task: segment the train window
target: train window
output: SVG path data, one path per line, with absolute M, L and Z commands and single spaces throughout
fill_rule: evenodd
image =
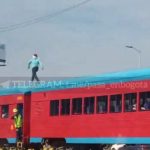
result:
M 70 99 L 63 99 L 61 102 L 61 114 L 64 115 L 69 115 L 70 113 Z
M 18 106 L 17 107 L 19 114 L 21 114 L 22 117 L 23 115 L 23 105 L 24 104 L 20 103 L 16 105 Z
M 137 99 L 136 101 L 137 97 L 137 94 L 135 93 L 127 93 L 129 94 L 125 94 L 124 97 L 125 98 L 124 101 L 124 106 L 125 110 L 123 111 L 127 112 L 131 112 L 136 111 L 137 105 L 136 106 Z
M 122 107 L 122 95 L 118 94 L 119 95 L 111 95 L 110 100 L 110 112 L 121 112 L 121 107 L 122 109 L 121 105 Z
M 94 112 L 94 97 L 87 97 L 85 98 L 84 99 L 84 113 L 87 114 L 93 114 Z
M 59 115 L 59 100 L 51 100 L 50 103 L 50 114 L 51 116 L 55 116 Z
M 73 98 L 72 101 L 72 114 L 81 114 L 82 112 L 82 98 Z
M 140 109 L 141 111 L 150 110 L 150 92 L 141 92 L 140 95 Z
M 107 112 L 108 98 L 107 96 L 98 96 L 97 99 L 97 113 L 106 113 Z
M 8 118 L 9 116 L 9 105 L 2 105 L 1 110 L 1 118 Z

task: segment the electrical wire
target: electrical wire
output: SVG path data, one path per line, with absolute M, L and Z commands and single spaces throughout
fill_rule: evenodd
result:
M 86 4 L 87 3 L 91 1 L 92 0 L 85 0 L 81 2 L 71 6 L 63 9 L 54 13 L 39 17 L 37 17 L 33 19 L 28 20 L 23 22 L 14 24 L 7 26 L 0 27 L 0 32 L 4 32 L 16 30 L 20 28 L 24 28 L 24 27 L 39 23 L 44 21 L 58 16 L 64 13 L 72 10 Z

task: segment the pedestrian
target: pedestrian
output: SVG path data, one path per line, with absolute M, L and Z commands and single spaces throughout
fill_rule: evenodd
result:
M 37 75 L 38 69 L 39 71 L 39 66 L 41 66 L 42 67 L 42 71 L 43 70 L 43 66 L 39 59 L 37 54 L 33 54 L 32 58 L 28 63 L 28 69 L 32 68 L 30 69 L 32 69 L 32 74 L 31 81 L 34 81 L 35 78 L 36 81 L 40 81 Z
M 14 124 L 16 131 L 16 140 L 17 142 L 22 141 L 22 117 L 18 110 L 19 109 L 14 108 L 13 110 L 14 116 L 12 116 L 13 121 L 14 119 Z

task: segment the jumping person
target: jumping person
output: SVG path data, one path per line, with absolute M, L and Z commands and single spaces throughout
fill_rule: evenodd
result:
M 19 142 L 17 141 L 22 141 L 22 117 L 20 113 L 19 114 L 18 109 L 14 108 L 13 110 L 14 116 L 11 118 L 14 120 L 14 124 L 16 131 L 16 141 Z
M 41 66 L 43 71 L 43 68 L 42 64 L 38 58 L 38 55 L 37 54 L 33 54 L 32 58 L 28 63 L 28 69 L 32 68 L 32 75 L 31 80 L 32 82 L 35 78 L 38 82 L 39 80 L 38 76 L 37 78 L 37 73 L 39 69 L 39 66 Z

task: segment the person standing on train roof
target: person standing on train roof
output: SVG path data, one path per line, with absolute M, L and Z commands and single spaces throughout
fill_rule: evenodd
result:
M 16 131 L 16 141 L 19 142 L 17 141 L 22 141 L 22 116 L 19 112 L 17 108 L 14 108 L 13 110 L 14 116 L 12 116 L 13 121 L 14 119 L 14 124 Z
M 39 59 L 37 54 L 33 54 L 32 58 L 28 63 L 28 69 L 32 68 L 30 69 L 32 69 L 32 74 L 31 81 L 34 81 L 35 78 L 37 81 L 40 81 L 37 75 L 37 73 L 39 69 L 40 66 L 42 69 L 43 70 L 44 69 L 42 64 L 40 60 Z

